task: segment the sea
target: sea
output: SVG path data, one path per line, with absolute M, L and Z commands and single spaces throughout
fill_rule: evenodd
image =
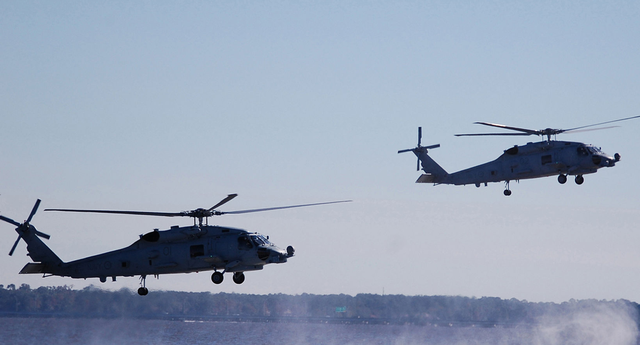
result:
M 562 344 L 618 344 L 623 345 L 638 344 L 638 328 L 617 326 L 602 328 L 572 324 L 568 325 L 541 324 L 533 325 L 487 326 L 411 325 L 308 323 L 251 322 L 176 320 L 106 319 L 2 317 L 0 321 L 0 344 L 28 345 L 37 344 L 87 344 L 91 345 L 114 344 L 182 344 L 186 345 L 207 344 L 244 345 L 250 344 L 269 345 L 312 345 L 321 344 L 332 345 L 365 344 L 369 345 L 424 344 L 517 344 L 521 345 Z

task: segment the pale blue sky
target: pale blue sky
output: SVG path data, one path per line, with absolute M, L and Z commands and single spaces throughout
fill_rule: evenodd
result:
M 370 293 L 483 296 L 548 301 L 589 298 L 640 300 L 640 231 L 640 184 L 637 177 L 640 169 L 640 120 L 622 122 L 619 128 L 562 136 L 563 140 L 583 141 L 623 155 L 619 165 L 585 177 L 584 185 L 559 185 L 554 177 L 511 184 L 513 196 L 504 198 L 501 183 L 484 188 L 416 185 L 415 156 L 395 152 L 415 145 L 417 126 L 424 126 L 424 144 L 442 144 L 431 156 L 450 172 L 494 159 L 510 146 L 527 143 L 527 138 L 456 138 L 452 134 L 482 131 L 473 121 L 486 121 L 536 129 L 549 127 L 568 128 L 640 114 L 640 5 L 636 2 L 533 1 L 529 2 L 346 2 L 66 2 L 2 1 L 0 7 L 0 93 L 2 133 L 0 137 L 0 214 L 19 220 L 26 218 L 37 197 L 43 200 L 42 208 L 55 207 L 175 211 L 212 206 L 231 192 L 240 195 L 222 209 L 230 210 L 347 199 L 354 203 L 217 218 L 212 222 L 264 233 L 280 246 L 295 245 L 298 254 L 288 264 L 267 266 L 263 272 L 250 273 L 241 287 L 228 280 L 218 287 L 209 282 L 209 273 L 164 276 L 146 281 L 150 289 L 253 293 Z M 129 245 L 148 230 L 189 224 L 191 220 L 39 212 L 32 223 L 53 237 L 46 243 L 65 261 Z M 92 283 L 108 289 L 137 288 L 137 278 L 120 278 L 116 283 L 17 275 L 27 259 L 23 242 L 12 257 L 0 259 L 0 283 L 85 286 Z M 16 236 L 10 225 L 4 223 L 0 236 L 7 254 Z

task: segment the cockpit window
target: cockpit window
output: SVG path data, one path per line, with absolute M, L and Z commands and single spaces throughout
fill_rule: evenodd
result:
M 253 248 L 253 245 L 250 239 L 246 236 L 241 236 L 239 237 L 238 238 L 238 248 L 241 250 L 247 250 Z
M 252 235 L 251 238 L 256 246 L 265 245 L 271 245 L 271 244 L 264 236 L 260 235 Z
M 587 156 L 589 154 L 586 147 L 584 146 L 579 146 L 577 150 L 578 154 L 578 155 L 583 156 Z
M 588 146 L 590 147 L 587 147 L 587 149 L 590 153 L 595 154 L 599 153 L 601 151 L 597 148 L 592 146 Z

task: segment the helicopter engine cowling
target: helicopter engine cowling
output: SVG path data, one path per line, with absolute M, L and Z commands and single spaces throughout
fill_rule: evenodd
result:
M 203 235 L 208 231 L 206 226 L 201 228 L 195 226 L 189 227 L 182 227 L 174 226 L 169 230 L 161 231 L 155 230 L 140 236 L 140 238 L 146 242 L 155 243 L 167 243 L 184 241 L 195 237 L 199 237 Z

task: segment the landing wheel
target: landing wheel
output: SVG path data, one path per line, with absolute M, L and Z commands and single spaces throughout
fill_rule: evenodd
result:
M 567 181 L 567 176 L 563 174 L 560 174 L 558 177 L 558 182 L 561 184 L 565 184 Z
M 214 272 L 211 277 L 211 279 L 214 284 L 218 284 L 222 283 L 222 282 L 224 278 L 222 273 L 220 272 Z
M 233 281 L 237 284 L 241 284 L 244 282 L 245 278 L 245 276 L 243 272 L 237 272 L 233 274 Z
M 584 177 L 581 175 L 577 175 L 575 179 L 575 183 L 579 185 L 581 185 L 584 181 Z
M 137 291 L 140 296 L 146 296 L 148 293 L 149 292 L 147 288 L 146 287 L 146 275 L 141 275 L 140 278 L 140 282 L 141 286 Z
M 511 194 L 511 192 L 509 188 L 509 182 L 511 181 L 505 181 L 505 188 L 504 192 L 503 192 L 505 196 L 510 196 Z

